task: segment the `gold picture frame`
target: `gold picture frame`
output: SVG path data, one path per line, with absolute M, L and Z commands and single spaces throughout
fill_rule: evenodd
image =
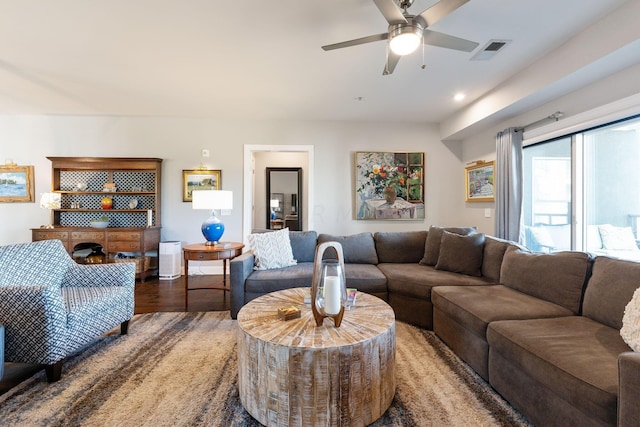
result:
M 191 170 L 183 170 L 182 180 L 183 184 L 183 202 L 192 202 L 192 190 L 221 190 L 221 170 L 193 169 Z
M 0 166 L 0 202 L 10 203 L 21 202 L 31 203 L 35 201 L 34 192 L 35 194 L 34 175 L 34 166 L 20 166 L 13 164 L 11 165 L 4 165 Z
M 493 161 L 487 162 L 479 161 L 474 165 L 472 165 L 465 168 L 465 180 L 466 202 L 495 202 L 495 162 Z

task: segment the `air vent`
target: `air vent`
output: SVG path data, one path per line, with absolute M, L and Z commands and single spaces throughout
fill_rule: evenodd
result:
M 484 47 L 475 54 L 470 60 L 488 60 L 492 58 L 508 44 L 512 41 L 509 40 L 491 40 L 486 43 Z

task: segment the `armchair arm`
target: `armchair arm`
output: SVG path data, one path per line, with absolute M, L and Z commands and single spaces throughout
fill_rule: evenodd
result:
M 245 303 L 245 281 L 254 269 L 254 254 L 250 251 L 248 251 L 230 261 L 230 311 L 232 319 L 236 319 L 239 311 Z
M 108 263 L 106 264 L 97 264 L 85 265 L 75 264 L 70 267 L 63 278 L 61 287 L 89 287 L 112 286 L 122 286 L 135 289 L 135 270 L 136 268 L 134 263 Z
M 51 364 L 60 360 L 66 356 L 67 344 L 67 316 L 63 299 L 60 289 L 56 286 L 22 285 L 18 286 L 6 285 L 0 287 L 0 324 L 5 325 L 5 353 L 6 361 L 26 363 Z
M 640 353 L 636 352 L 626 352 L 619 355 L 618 360 L 619 382 L 618 407 L 618 427 L 636 426 L 640 417 L 640 407 L 638 403 L 640 400 Z

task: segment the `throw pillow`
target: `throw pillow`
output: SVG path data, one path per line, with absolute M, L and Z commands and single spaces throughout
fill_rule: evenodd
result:
M 476 229 L 475 227 L 445 227 L 430 226 L 425 243 L 425 250 L 423 258 L 420 260 L 420 264 L 434 266 L 437 264 L 439 255 L 441 238 L 444 231 L 446 231 L 461 235 L 469 235 L 475 233 Z
M 257 233 L 248 235 L 248 239 L 250 246 L 255 258 L 255 264 L 254 269 L 259 270 L 263 270 L 287 267 L 297 264 L 296 260 L 293 257 L 288 228 L 272 232 L 264 233 Z
M 598 226 L 603 246 L 604 249 L 611 250 L 639 250 L 631 228 L 629 227 L 618 227 L 608 224 Z
M 481 233 L 467 236 L 463 236 L 446 231 L 444 231 L 442 236 L 438 260 L 435 269 L 442 270 L 474 276 L 481 276 L 481 272 L 485 235 Z
M 621 336 L 626 343 L 636 352 L 640 351 L 640 288 L 636 289 L 630 302 L 626 305 L 622 321 L 623 325 L 620 331 Z

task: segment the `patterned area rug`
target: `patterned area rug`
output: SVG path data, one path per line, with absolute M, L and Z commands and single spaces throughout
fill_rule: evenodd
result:
M 0 396 L 0 425 L 10 426 L 260 426 L 243 408 L 238 395 L 236 355 L 236 322 L 230 319 L 228 312 L 207 312 L 203 313 L 156 313 L 135 316 L 129 328 L 129 335 L 121 336 L 114 330 L 80 353 L 64 362 L 62 380 L 48 385 L 43 371 Z M 452 353 L 433 333 L 397 322 L 396 359 L 397 391 L 391 407 L 373 426 L 527 426 L 527 421 Z

